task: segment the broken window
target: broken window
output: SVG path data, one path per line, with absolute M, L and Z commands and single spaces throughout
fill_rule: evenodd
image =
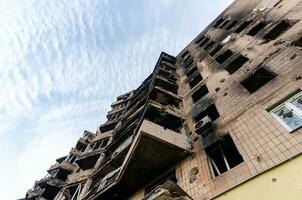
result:
M 302 126 L 302 95 L 301 90 L 298 90 L 299 93 L 294 95 L 292 98 L 290 94 L 287 99 L 286 97 L 285 99 L 280 101 L 270 113 L 273 115 L 276 120 L 290 132 L 291 132 Z
M 232 29 L 237 23 L 237 21 L 235 20 L 224 29 L 228 30 Z
M 223 46 L 221 44 L 217 44 L 214 49 L 211 50 L 209 54 L 209 55 L 214 56 L 217 52 L 221 50 Z
M 247 20 L 243 22 L 236 28 L 235 32 L 238 33 L 242 32 L 242 31 L 252 23 L 252 20 Z
M 227 50 L 223 53 L 218 56 L 215 60 L 220 64 L 222 64 L 224 62 L 234 54 L 234 52 L 228 49 L 229 50 Z
M 207 85 L 202 85 L 201 87 L 192 94 L 192 98 L 194 103 L 198 101 L 199 100 L 209 92 L 206 86 Z
M 183 58 L 183 62 L 186 63 L 188 62 L 189 59 L 190 61 L 191 57 L 189 53 L 184 57 Z
M 201 36 L 200 38 L 196 40 L 196 44 L 199 44 L 204 38 L 204 36 Z
M 227 19 L 218 27 L 222 29 L 231 21 L 228 19 Z
M 182 55 L 181 57 L 184 58 L 188 55 L 189 55 L 189 53 L 187 49 Z
M 260 31 L 264 28 L 266 28 L 264 27 L 268 24 L 266 22 L 262 21 L 260 22 L 251 29 L 247 34 L 247 35 L 254 36 Z
M 216 120 L 220 115 L 215 105 L 216 104 L 212 104 L 207 106 L 206 107 L 201 109 L 201 113 L 200 111 L 195 117 L 194 115 L 194 121 L 197 122 L 204 118 L 205 116 L 209 116 L 212 121 Z
M 221 25 L 221 24 L 224 20 L 225 19 L 221 18 L 217 20 L 213 27 L 217 27 L 216 28 L 220 25 Z
M 215 42 L 214 41 L 210 41 L 210 43 L 205 46 L 204 50 L 206 50 L 206 51 L 215 45 Z
M 243 87 L 244 87 L 251 93 L 253 93 L 270 81 L 274 79 L 276 76 L 277 75 L 269 71 L 263 67 L 260 67 L 255 70 L 254 70 L 252 74 L 240 83 Z
M 249 60 L 247 57 L 240 55 L 238 56 L 225 67 L 225 70 L 229 72 L 231 74 L 238 70 L 241 67 Z
M 202 40 L 199 44 L 200 48 L 201 47 L 207 43 L 210 39 L 207 37 L 205 37 L 204 40 Z
M 188 70 L 190 71 L 186 73 L 186 76 L 189 77 L 195 72 L 198 70 L 197 66 L 195 65 L 192 69 Z
M 277 38 L 282 34 L 288 29 L 292 26 L 291 25 L 287 20 L 283 20 L 276 25 L 264 36 L 264 39 L 269 40 L 273 40 Z
M 190 58 L 188 62 L 184 62 L 185 66 L 185 68 L 188 68 L 193 65 L 194 61 L 191 57 L 190 55 Z
M 244 161 L 237 148 L 230 135 L 225 135 L 224 137 L 205 149 L 207 153 L 211 172 L 216 177 L 238 165 Z
M 189 83 L 190 87 L 191 88 L 195 87 L 197 84 L 203 80 L 202 76 L 198 73 L 195 77 L 191 79 Z

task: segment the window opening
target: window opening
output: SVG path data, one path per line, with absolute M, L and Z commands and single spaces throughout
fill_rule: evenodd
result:
M 192 95 L 193 102 L 195 103 L 199 100 L 209 92 L 206 86 L 207 85 L 202 85 L 199 89 L 195 91 Z
M 202 76 L 199 74 L 198 74 L 189 82 L 190 88 L 191 88 L 195 87 L 197 84 L 203 80 Z
M 243 22 L 237 27 L 238 28 L 234 31 L 237 33 L 240 33 L 247 27 L 252 23 L 252 20 L 247 20 Z
M 226 27 L 226 30 L 230 30 L 231 29 L 236 25 L 238 21 L 236 20 L 234 20 L 231 24 Z
M 280 22 L 273 28 L 264 36 L 264 39 L 269 40 L 273 40 L 277 38 L 282 34 L 288 30 L 291 26 L 291 25 L 287 20 L 283 20 Z
M 223 46 L 221 44 L 217 44 L 214 49 L 211 50 L 209 54 L 209 55 L 213 56 L 222 49 Z
M 251 29 L 247 34 L 251 36 L 254 36 L 263 29 L 264 29 L 264 28 L 267 24 L 268 23 L 262 21 L 260 22 Z
M 238 56 L 225 67 L 226 72 L 227 71 L 231 74 L 232 74 L 244 65 L 249 59 L 247 57 L 240 55 Z
M 216 104 L 212 104 L 208 106 L 196 116 L 194 117 L 194 121 L 197 122 L 204 118 L 205 116 L 209 116 L 212 121 L 216 120 L 220 115 L 215 105 Z
M 199 69 L 196 67 L 196 64 L 190 71 L 186 73 L 186 76 L 189 77 L 195 72 Z
M 238 150 L 230 135 L 225 135 L 222 139 L 218 141 L 214 144 L 210 146 L 205 149 L 207 153 L 211 170 L 213 175 L 216 177 L 238 165 L 243 162 L 243 159 Z
M 200 43 L 199 44 L 200 48 L 201 47 L 207 43 L 210 39 L 208 37 L 204 37 L 206 38 Z
M 221 64 L 231 57 L 234 53 L 234 52 L 228 49 L 223 53 L 221 54 L 215 59 L 219 64 Z
M 276 74 L 273 73 L 269 71 L 263 67 L 259 67 L 258 69 L 254 70 L 254 72 L 248 77 L 240 83 L 241 85 L 251 93 L 257 92 L 256 91 L 267 83 L 272 80 L 276 77 Z
M 213 27 L 217 27 L 216 28 L 220 25 L 221 25 L 224 20 L 225 19 L 221 18 L 217 20 Z
M 223 29 L 230 21 L 231 20 L 227 19 L 218 27 L 221 29 Z
M 210 43 L 205 46 L 204 50 L 208 51 L 206 50 L 208 50 L 216 44 L 214 43 L 216 42 L 212 41 Z

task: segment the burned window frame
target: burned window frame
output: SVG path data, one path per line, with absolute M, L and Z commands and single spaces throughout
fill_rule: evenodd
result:
M 235 53 L 235 52 L 230 49 L 226 49 L 225 51 L 218 55 L 215 59 L 215 60 L 218 64 L 222 64 L 231 58 Z
M 249 31 L 248 29 L 247 35 L 252 36 L 252 37 L 256 36 L 268 26 L 269 22 L 265 21 L 260 21 L 254 25 Z
M 234 141 L 230 134 L 225 134 L 222 139 L 220 139 L 210 146 L 205 149 L 207 156 L 208 163 L 209 169 L 213 178 L 216 178 L 226 173 L 244 162 L 244 160 L 237 147 L 237 146 Z M 221 173 L 216 164 L 212 158 L 211 154 L 215 151 L 217 151 L 218 148 L 220 152 L 224 162 L 226 170 L 222 172 Z M 236 157 L 236 161 L 230 161 L 230 157 L 229 153 L 225 153 L 228 145 L 231 145 L 228 150 L 232 149 L 233 152 L 232 157 L 235 156 L 234 153 L 236 153 Z M 226 140 L 228 140 L 228 144 L 227 145 Z
M 297 107 L 293 102 L 294 101 L 297 99 L 302 99 L 302 93 L 300 89 L 298 90 L 297 90 L 292 94 L 289 95 L 282 100 L 278 102 L 277 103 L 274 107 L 273 109 L 268 110 L 271 115 L 290 133 L 302 127 L 302 105 L 301 103 L 301 108 Z M 295 115 L 299 120 L 301 122 L 293 127 L 290 126 L 290 125 L 280 118 L 280 115 L 276 114 L 282 109 L 284 109 L 284 108 L 288 109 L 291 113 L 291 117 Z
M 253 20 L 249 19 L 243 21 L 235 28 L 234 32 L 238 34 L 245 30 L 246 29 L 252 24 Z
M 265 86 L 266 84 L 275 79 L 278 75 L 273 72 L 266 67 L 261 65 L 255 68 L 248 76 L 241 81 L 240 80 L 240 85 L 251 94 L 255 93 L 256 92 L 261 88 Z M 270 76 L 271 74 L 271 77 L 266 77 L 267 79 L 267 81 L 261 81 L 261 78 L 259 83 L 258 81 L 256 86 L 258 87 L 247 87 L 249 86 L 248 84 L 249 82 L 253 82 L 253 85 L 256 84 L 256 82 L 254 79 L 258 76 L 260 76 L 256 74 L 261 72 L 258 71 L 261 70 L 265 70 L 262 72 L 269 73 Z
M 263 39 L 264 39 L 268 41 L 274 40 L 278 38 L 290 29 L 294 24 L 294 22 L 290 22 L 290 21 L 286 19 L 282 19 L 284 20 L 279 21 L 276 23 L 274 25 L 268 32 L 267 31 L 263 37 Z M 281 29 L 281 31 L 277 30 L 280 29 Z
M 249 61 L 249 57 L 248 59 L 246 56 L 239 54 L 235 57 L 235 58 L 230 61 L 224 69 L 230 74 L 232 74 L 236 72 L 238 70 Z

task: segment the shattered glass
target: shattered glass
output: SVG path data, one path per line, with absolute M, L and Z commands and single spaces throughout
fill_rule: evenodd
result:
M 302 96 L 300 96 L 291 101 L 291 105 L 292 104 L 296 107 L 301 111 L 302 111 Z
M 290 109 L 285 106 L 281 108 L 274 112 L 276 116 L 286 124 L 290 129 L 294 129 L 300 126 L 302 126 L 302 118 L 298 115 L 291 109 Z

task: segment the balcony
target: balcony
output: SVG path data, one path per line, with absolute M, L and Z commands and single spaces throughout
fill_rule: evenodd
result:
M 64 160 L 65 161 L 60 162 L 62 163 L 58 163 L 56 164 L 51 166 L 48 170 L 48 172 L 58 169 L 60 169 L 72 172 L 74 169 L 75 171 L 76 166 Z
M 103 133 L 106 132 L 107 132 L 114 129 L 117 124 L 119 120 L 119 118 L 116 119 L 112 121 L 108 121 L 105 123 L 99 126 L 99 131 Z
M 165 200 L 170 199 L 189 200 L 194 200 L 184 191 L 175 183 L 172 181 L 168 180 L 162 184 L 158 186 L 151 192 L 145 196 L 142 200 Z
M 77 167 L 77 166 L 70 163 L 64 160 L 64 161 L 61 162 L 51 166 L 47 171 L 50 173 L 53 171 L 56 171 L 56 173 L 55 177 L 63 181 L 65 181 L 68 175 L 72 173 Z
M 93 168 L 96 163 L 102 152 L 104 152 L 104 149 L 98 149 L 100 150 L 96 150 L 83 153 L 76 161 L 77 165 L 83 170 L 85 170 Z
M 35 189 L 27 192 L 27 198 L 25 199 L 35 199 L 39 197 L 41 197 L 45 199 L 54 199 L 54 198 L 57 194 L 59 192 L 60 188 L 64 183 L 64 182 L 58 179 L 51 177 L 47 177 L 42 179 L 41 180 L 36 182 Z
M 82 152 L 77 149 L 73 147 L 72 149 L 71 147 L 70 154 L 77 156 L 79 156 L 84 152 Z
M 170 168 L 190 154 L 191 147 L 189 141 L 189 137 L 181 134 L 172 130 L 167 129 L 159 125 L 145 119 L 141 125 L 138 133 L 134 139 L 128 152 L 124 160 L 119 173 L 112 184 L 100 191 L 93 197 L 90 199 L 124 199 L 149 182 L 161 174 L 162 171 Z M 144 180 L 140 178 L 144 176 Z
M 93 169 L 90 170 L 80 171 L 76 173 L 71 173 L 73 174 L 68 175 L 66 182 L 67 185 L 70 185 L 76 183 L 81 182 L 85 180 L 90 176 L 88 175 L 91 175 L 93 171 Z

